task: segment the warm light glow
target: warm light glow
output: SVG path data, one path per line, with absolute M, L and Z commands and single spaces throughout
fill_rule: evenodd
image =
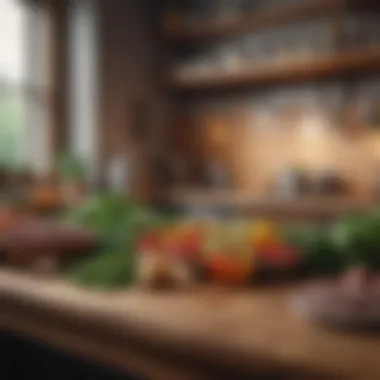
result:
M 0 0 L 0 80 L 4 80 L 19 83 L 25 76 L 25 69 L 24 65 L 25 61 L 25 55 L 25 6 L 14 0 Z

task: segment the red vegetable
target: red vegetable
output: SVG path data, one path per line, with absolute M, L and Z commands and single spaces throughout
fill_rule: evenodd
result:
M 199 233 L 195 232 L 190 232 L 183 234 L 181 234 L 173 239 L 168 244 L 165 248 L 166 248 L 167 253 L 186 260 L 191 260 L 196 259 L 199 255 L 201 251 L 202 243 L 202 237 Z
M 142 253 L 147 252 L 157 252 L 161 250 L 162 246 L 162 233 L 158 231 L 154 231 L 146 235 L 141 238 L 137 245 L 138 252 Z
M 213 257 L 206 263 L 206 267 L 208 270 L 212 279 L 217 282 L 224 284 L 238 285 L 246 283 L 248 279 L 251 272 L 251 268 L 243 263 L 238 262 L 228 257 L 229 256 L 222 253 L 221 254 L 217 254 Z
M 297 250 L 281 242 L 271 241 L 261 247 L 258 253 L 261 261 L 265 266 L 272 267 L 290 267 L 295 266 L 299 264 L 300 260 Z

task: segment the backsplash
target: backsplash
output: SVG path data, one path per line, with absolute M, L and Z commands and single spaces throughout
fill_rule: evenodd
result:
M 190 89 L 200 91 L 178 102 L 178 118 L 173 129 L 187 137 L 176 139 L 173 146 L 177 153 L 182 149 L 182 153 L 191 164 L 206 170 L 216 162 L 223 166 L 230 179 L 232 187 L 260 195 L 273 192 L 280 172 L 294 167 L 314 177 L 327 171 L 341 177 L 347 183 L 346 192 L 358 195 L 370 195 L 375 181 L 380 175 L 380 75 L 371 76 L 359 65 L 368 52 L 377 54 L 380 44 L 380 13 L 363 8 L 354 12 L 344 6 L 336 12 L 315 12 L 311 16 L 273 25 L 218 34 L 218 25 L 242 18 L 247 24 L 251 13 L 256 23 L 265 12 L 272 9 L 279 14 L 288 7 L 297 13 L 297 4 L 317 4 L 316 0 L 293 0 L 249 1 L 216 0 L 192 2 L 179 11 L 183 29 L 203 30 L 207 38 L 191 39 L 173 50 L 172 69 L 169 75 L 176 83 L 190 83 Z M 296 83 L 277 81 L 276 73 L 284 67 L 306 69 L 319 59 L 326 57 L 329 65 L 316 66 L 297 83 L 297 71 L 290 74 Z M 247 79 L 248 84 L 237 90 L 228 86 L 229 75 L 240 83 Z M 316 81 L 319 69 L 333 72 L 329 80 Z M 343 71 L 353 61 L 347 52 L 352 52 L 359 67 L 357 71 Z M 191 183 L 200 186 L 202 175 L 193 175 Z M 270 80 L 260 83 L 263 71 Z M 207 28 L 207 22 L 214 23 L 214 28 Z M 335 66 L 342 67 L 342 72 L 333 70 Z M 204 79 L 206 84 L 197 86 Z M 212 93 L 207 86 L 210 82 Z
M 205 163 L 209 160 L 221 160 L 232 176 L 234 187 L 260 194 L 265 193 L 272 188 L 274 179 L 280 170 L 290 167 L 300 168 L 312 175 L 327 170 L 334 170 L 344 178 L 349 184 L 350 191 L 356 194 L 366 194 L 370 192 L 372 184 L 380 165 L 380 76 L 360 81 L 348 83 L 340 82 L 288 86 L 258 91 L 251 95 L 222 98 L 204 98 L 186 105 L 187 123 L 192 124 L 194 138 L 202 142 L 200 147 Z

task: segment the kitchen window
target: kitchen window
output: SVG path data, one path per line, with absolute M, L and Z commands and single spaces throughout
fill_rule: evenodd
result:
M 0 0 L 0 169 L 10 169 L 27 166 L 37 173 L 47 172 L 51 163 L 47 117 L 50 72 L 48 67 L 49 29 L 49 22 L 48 11 L 35 2 L 31 3 L 20 0 Z

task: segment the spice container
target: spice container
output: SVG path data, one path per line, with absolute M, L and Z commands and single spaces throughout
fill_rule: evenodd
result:
M 224 21 L 229 21 L 233 19 L 238 17 L 240 15 L 243 3 L 239 0 L 218 0 L 217 3 L 215 15 L 216 19 Z
M 316 22 L 311 26 L 313 38 L 311 42 L 315 53 L 318 56 L 323 55 L 330 54 L 334 52 L 334 28 L 330 20 L 324 20 L 324 19 Z
M 231 188 L 232 184 L 232 181 L 229 174 L 227 168 L 220 161 L 216 160 L 211 160 L 205 165 L 204 178 L 204 182 L 208 187 L 221 189 L 226 188 Z
M 275 36 L 277 43 L 277 48 L 278 62 L 285 63 L 293 59 L 294 55 L 294 27 L 287 27 L 281 29 Z
M 307 180 L 303 172 L 297 169 L 289 167 L 286 167 L 277 174 L 276 182 L 277 194 L 282 197 L 287 198 L 293 198 L 303 194 L 307 191 L 308 185 Z
M 278 33 L 276 37 L 276 32 L 272 31 L 267 31 L 261 35 L 260 39 L 262 43 L 262 61 L 265 62 L 276 63 L 276 55 L 278 58 Z
M 366 45 L 366 36 L 363 32 L 363 24 L 359 14 L 357 15 L 352 14 L 348 14 L 344 16 L 342 23 L 342 39 L 341 44 L 344 49 L 350 49 L 365 45 Z
M 380 31 L 379 18 L 378 14 L 369 14 L 365 16 L 364 25 L 366 29 L 367 41 L 366 41 L 369 47 L 379 47 L 380 43 Z
M 314 32 L 310 24 L 305 24 L 298 26 L 294 29 L 295 51 L 295 59 L 300 60 L 308 60 L 314 58 L 316 55 L 316 51 L 315 47 L 312 43 L 314 35 Z
M 249 35 L 242 40 L 241 45 L 241 49 L 242 67 L 253 70 L 267 59 L 265 52 L 264 42 L 261 35 Z
M 217 49 L 216 54 L 215 66 L 225 71 L 230 72 L 236 71 L 241 68 L 242 58 L 236 46 L 230 44 L 221 47 Z

